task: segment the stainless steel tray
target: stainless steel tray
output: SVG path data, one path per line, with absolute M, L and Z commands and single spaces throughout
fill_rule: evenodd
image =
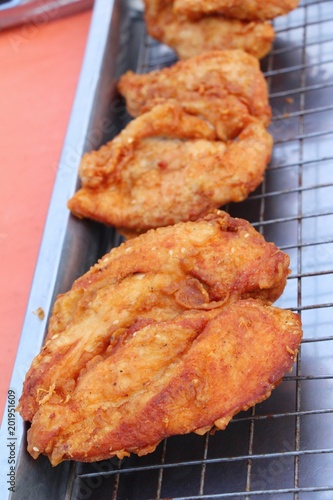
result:
M 333 499 L 333 111 L 333 2 L 325 0 L 303 0 L 297 10 L 275 21 L 277 35 L 273 50 L 261 64 L 268 81 L 274 117 L 271 128 L 275 141 L 274 154 L 263 184 L 244 202 L 223 207 L 234 216 L 246 218 L 268 239 L 290 254 L 292 271 L 286 290 L 278 305 L 299 312 L 302 316 L 304 336 L 297 364 L 267 401 L 235 417 L 226 430 L 202 437 L 191 435 L 171 438 L 161 444 L 154 453 L 140 458 L 133 456 L 121 461 L 113 459 L 93 464 L 64 463 L 53 469 L 44 456 L 35 461 L 26 453 L 26 425 L 16 416 L 14 437 L 10 434 L 9 413 L 5 411 L 0 438 L 1 498 L 9 498 L 11 446 L 14 451 L 16 492 L 10 496 L 14 499 L 131 499 L 140 500 L 170 498 L 184 499 L 250 499 L 254 497 L 278 499 Z M 119 244 L 120 238 L 114 230 L 92 222 L 77 220 L 69 215 L 65 202 L 77 188 L 77 169 L 82 152 L 97 147 L 118 132 L 128 120 L 123 102 L 117 94 L 115 85 L 118 75 L 129 68 L 143 72 L 175 62 L 172 51 L 147 37 L 140 9 L 121 0 L 96 0 L 85 59 L 54 189 L 10 388 L 18 400 L 25 374 L 43 342 L 49 313 L 56 295 L 69 289 L 73 281 L 111 247 Z M 46 314 L 43 320 L 31 313 L 41 306 Z
M 94 0 L 0 0 L 0 31 L 4 29 L 22 24 L 22 35 L 26 37 L 29 30 L 34 29 L 38 26 L 62 17 L 77 13 L 92 7 Z

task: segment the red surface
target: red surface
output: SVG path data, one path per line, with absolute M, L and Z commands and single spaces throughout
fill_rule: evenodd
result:
M 20 27 L 0 33 L 0 174 L 0 261 L 1 265 L 0 310 L 1 323 L 0 338 L 0 412 L 2 415 L 24 317 L 56 171 L 56 165 L 60 155 L 81 67 L 91 15 L 90 11 L 37 26 Z

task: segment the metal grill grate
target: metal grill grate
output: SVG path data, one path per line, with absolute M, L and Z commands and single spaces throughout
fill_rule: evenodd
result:
M 296 366 L 268 400 L 235 417 L 226 430 L 211 436 L 191 435 L 171 438 L 161 444 L 154 453 L 140 458 L 133 456 L 121 461 L 114 459 L 94 464 L 72 464 L 71 498 L 138 500 L 170 498 L 179 499 L 248 499 L 255 497 L 281 499 L 333 499 L 333 211 L 333 2 L 328 0 L 316 1 L 303 1 L 298 9 L 275 21 L 276 38 L 273 50 L 261 64 L 269 86 L 273 118 L 271 129 L 275 141 L 274 154 L 263 183 L 245 202 L 224 207 L 234 216 L 246 218 L 270 241 L 274 242 L 290 255 L 292 271 L 284 295 L 276 305 L 300 312 L 303 321 L 304 337 Z M 137 71 L 144 72 L 172 64 L 175 60 L 173 52 L 148 37 L 142 36 Z M 142 13 L 132 11 L 132 23 L 143 26 Z

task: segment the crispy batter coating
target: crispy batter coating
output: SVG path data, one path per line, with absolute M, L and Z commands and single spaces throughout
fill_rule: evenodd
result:
M 85 154 L 80 165 L 81 188 L 68 203 L 70 210 L 79 217 L 87 217 L 118 228 L 120 232 L 128 237 L 139 234 L 149 229 L 189 220 L 194 220 L 231 201 L 241 201 L 260 184 L 271 155 L 272 138 L 265 128 L 270 122 L 271 114 L 266 83 L 257 60 L 243 51 L 213 51 L 176 64 L 172 67 L 142 75 L 127 72 L 119 81 L 119 90 L 125 96 L 129 112 L 137 117 L 112 141 L 98 150 Z
M 178 15 L 184 15 L 191 18 L 209 14 L 218 13 L 227 17 L 245 20 L 269 20 L 281 15 L 287 14 L 298 6 L 300 0 L 269 0 L 265 1 L 261 0 L 174 0 L 173 7 L 174 12 Z
M 215 133 L 212 127 L 204 120 L 188 114 L 178 105 L 167 103 L 155 107 L 150 111 L 133 120 L 116 138 L 96 151 L 84 155 L 80 168 L 82 186 L 68 202 L 68 207 L 77 217 L 87 217 L 118 228 L 121 233 L 133 236 L 153 228 L 188 220 L 194 220 L 231 201 L 241 201 L 261 183 L 272 149 L 272 138 L 263 125 L 256 121 L 246 126 L 236 140 L 226 142 L 214 141 Z
M 268 99 L 267 83 L 260 69 L 258 60 L 241 50 L 209 51 L 185 61 L 181 61 L 167 68 L 153 71 L 147 74 L 136 74 L 130 71 L 121 77 L 118 84 L 119 91 L 125 98 L 128 111 L 133 116 L 137 116 L 151 109 L 157 104 L 173 101 L 180 103 L 186 112 L 205 118 L 213 125 L 219 139 L 225 140 L 235 137 L 255 117 L 267 127 L 271 121 L 271 109 Z
M 33 362 L 27 375 L 18 408 L 24 419 L 32 422 L 28 435 L 28 450 L 35 459 L 41 453 L 47 454 L 54 465 L 65 459 L 92 461 L 115 456 L 122 457 L 132 452 L 141 455 L 152 451 L 164 437 L 194 431 L 202 433 L 214 426 L 223 429 L 234 414 L 267 397 L 293 363 L 301 337 L 301 331 L 298 315 L 269 306 L 283 292 L 289 270 L 289 257 L 267 241 L 246 221 L 232 218 L 223 212 L 217 211 L 201 220 L 150 231 L 115 248 L 73 284 L 72 290 L 58 297 L 55 303 L 45 346 Z
M 269 22 L 247 21 L 226 18 L 220 15 L 207 15 L 194 19 L 175 13 L 170 0 L 145 0 L 145 17 L 148 33 L 154 38 L 172 48 L 177 54 L 179 58 L 184 59 L 212 50 L 233 49 L 241 49 L 258 58 L 263 58 L 271 49 L 275 34 L 274 30 Z
M 301 329 L 297 316 L 288 311 L 264 305 L 259 301 L 243 300 L 228 306 L 215 317 L 209 321 L 208 314 L 201 313 L 185 315 L 183 319 L 148 325 L 136 331 L 136 336 L 129 339 L 113 355 L 97 360 L 80 376 L 72 396 L 66 404 L 48 402 L 37 414 L 29 431 L 29 452 L 36 458 L 42 452 L 47 454 L 54 466 L 65 459 L 85 461 L 103 460 L 115 455 L 121 458 L 132 453 L 143 455 L 153 451 L 162 439 L 174 435 L 195 432 L 202 434 L 214 427 L 224 429 L 235 414 L 267 398 L 286 372 L 293 366 L 301 336 Z

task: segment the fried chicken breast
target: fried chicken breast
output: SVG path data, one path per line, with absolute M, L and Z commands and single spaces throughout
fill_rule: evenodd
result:
M 128 72 L 120 78 L 118 88 L 125 98 L 130 114 L 137 117 L 114 139 L 99 149 L 84 155 L 79 170 L 82 187 L 68 202 L 68 207 L 77 217 L 87 217 L 118 228 L 120 232 L 128 237 L 142 233 L 149 229 L 189 220 L 194 220 L 231 201 L 238 202 L 246 198 L 261 182 L 272 152 L 272 138 L 265 128 L 270 122 L 271 114 L 266 83 L 257 60 L 243 51 L 214 51 L 177 63 L 171 67 L 143 75 Z
M 45 346 L 33 362 L 27 375 L 18 409 L 24 419 L 33 422 L 28 434 L 28 450 L 35 458 L 41 453 L 47 454 L 54 465 L 65 459 L 92 461 L 117 455 L 121 457 L 133 452 L 141 455 L 153 450 L 163 437 L 195 431 L 201 433 L 214 426 L 224 428 L 235 413 L 267 397 L 286 371 L 292 366 L 301 336 L 300 324 L 297 315 L 268 306 L 283 292 L 289 270 L 289 257 L 268 242 L 246 221 L 232 218 L 223 212 L 217 211 L 201 220 L 151 231 L 114 249 L 74 283 L 70 291 L 58 297 L 53 310 Z
M 66 459 L 92 461 L 117 456 L 122 457 L 132 452 L 141 455 L 152 451 L 164 437 L 196 431 L 201 434 L 214 426 L 223 429 L 235 413 L 267 397 L 293 363 L 302 336 L 298 315 L 269 306 L 283 292 L 289 270 L 289 257 L 268 242 L 246 221 L 232 218 L 223 212 L 217 211 L 200 220 L 152 230 L 115 248 L 73 284 L 70 291 L 58 297 L 55 303 L 44 348 L 34 361 L 26 377 L 18 408 L 24 419 L 32 422 L 28 435 L 28 450 L 35 459 L 41 453 L 48 455 L 53 466 Z
M 145 19 L 148 33 L 154 38 L 172 48 L 182 60 L 211 50 L 234 49 L 241 49 L 258 58 L 262 58 L 270 51 L 275 35 L 274 29 L 269 22 L 244 21 L 239 19 L 230 19 L 217 14 L 207 15 L 191 19 L 183 15 L 174 13 L 172 2 L 168 0 L 145 0 Z
M 296 8 L 299 4 L 299 0 L 268 0 L 266 1 L 260 0 L 179 0 L 174 0 L 173 5 L 173 11 L 178 15 L 184 15 L 191 18 L 214 13 L 223 15 L 227 17 L 235 18 L 245 20 L 269 20 L 281 15 L 284 15 Z
M 219 139 L 225 140 L 236 137 L 254 116 L 267 127 L 271 121 L 271 108 L 269 104 L 267 84 L 259 65 L 258 60 L 241 50 L 210 51 L 185 61 L 181 61 L 167 68 L 153 71 L 147 74 L 136 74 L 130 71 L 121 77 L 118 84 L 119 91 L 125 98 L 128 111 L 133 117 L 151 109 L 157 104 L 173 101 L 180 103 L 186 112 L 206 118 L 213 126 Z
M 241 201 L 261 183 L 266 167 L 270 159 L 272 147 L 272 138 L 263 125 L 257 121 L 249 124 L 234 141 L 223 142 L 217 141 L 214 130 L 207 121 L 186 113 L 179 105 L 168 103 L 153 107 L 150 111 L 133 120 L 116 138 L 96 151 L 84 155 L 80 167 L 82 186 L 68 202 L 69 209 L 78 217 L 87 217 L 118 228 L 121 233 L 131 237 L 149 229 L 189 220 L 194 220 L 231 201 Z

